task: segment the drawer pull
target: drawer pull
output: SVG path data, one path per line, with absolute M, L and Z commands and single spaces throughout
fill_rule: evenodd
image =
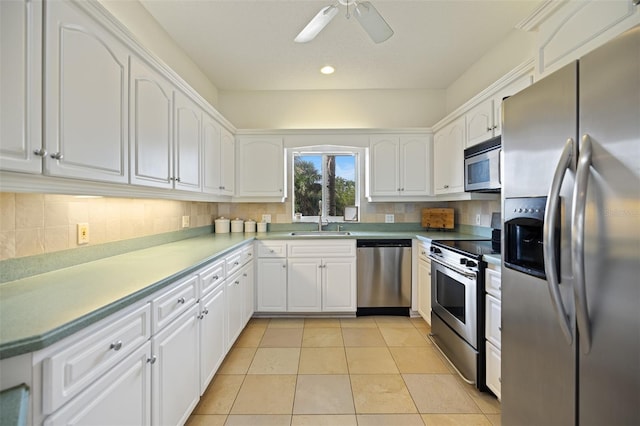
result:
M 239 285 L 240 283 L 241 282 L 236 280 L 234 283 L 235 285 Z
M 123 344 L 122 341 L 118 341 L 114 343 L 111 343 L 110 348 L 111 349 L 112 349 L 115 351 L 119 351 L 122 347 Z
M 177 303 L 182 304 L 186 303 L 185 302 L 185 298 L 184 297 L 180 297 L 177 301 Z
M 237 260 L 235 263 L 234 261 L 234 265 L 237 265 L 235 266 L 239 265 L 239 263 Z
M 213 278 L 213 280 L 218 280 L 219 278 L 219 276 L 218 275 L 214 275 Z
M 209 312 L 207 308 L 206 308 L 201 312 L 205 315 L 207 315 Z
M 204 314 L 200 314 L 202 315 L 198 315 L 197 318 L 201 320 L 204 318 Z
M 147 362 L 151 364 L 153 364 L 157 361 L 157 357 L 155 355 L 153 356 L 152 357 L 147 359 Z

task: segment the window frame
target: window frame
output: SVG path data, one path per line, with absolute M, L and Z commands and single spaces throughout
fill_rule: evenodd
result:
M 349 155 L 354 157 L 355 197 L 355 205 L 358 209 L 357 220 L 348 222 L 360 222 L 360 210 L 361 187 L 363 180 L 361 174 L 362 166 L 362 162 L 365 156 L 362 148 L 350 146 L 322 145 L 291 148 L 290 153 L 291 177 L 291 218 L 292 222 L 312 223 L 318 223 L 319 216 L 304 216 L 300 219 L 296 219 L 295 214 L 295 160 L 296 156 L 316 155 L 320 156 L 329 155 Z M 325 214 L 327 207 L 324 201 L 325 193 L 325 188 L 323 187 L 322 195 L 323 203 L 322 220 L 331 223 L 339 223 L 344 222 L 344 216 L 329 216 Z

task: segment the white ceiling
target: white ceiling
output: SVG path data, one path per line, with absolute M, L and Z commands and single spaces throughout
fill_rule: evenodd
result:
M 321 8 L 338 0 L 140 0 L 142 4 L 202 70 L 219 90 L 301 90 L 324 89 L 445 89 L 493 46 L 497 44 L 539 5 L 543 0 L 372 0 L 373 4 L 396 33 L 381 45 L 373 43 L 354 17 L 347 19 L 345 6 L 314 41 L 306 44 L 294 43 L 293 38 Z M 336 68 L 335 74 L 328 76 L 321 75 L 318 70 L 328 63 Z

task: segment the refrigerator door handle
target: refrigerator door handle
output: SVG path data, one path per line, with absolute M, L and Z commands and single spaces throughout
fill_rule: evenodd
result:
M 570 167 L 573 155 L 573 149 L 574 141 L 570 137 L 566 142 L 559 160 L 557 164 L 547 198 L 547 204 L 545 210 L 543 228 L 543 250 L 544 266 L 551 298 L 554 309 L 557 315 L 560 327 L 568 344 L 571 345 L 573 341 L 573 337 L 569 320 L 559 289 L 558 262 L 555 249 L 556 229 L 555 223 L 558 213 L 560 198 L 560 192 L 566 172 Z
M 584 262 L 584 236 L 586 201 L 592 154 L 592 144 L 589 135 L 583 135 L 578 161 L 573 195 L 572 230 L 571 250 L 573 261 L 573 266 L 575 279 L 574 294 L 576 306 L 576 317 L 579 333 L 580 347 L 585 354 L 589 353 L 591 345 L 591 333 L 587 301 Z

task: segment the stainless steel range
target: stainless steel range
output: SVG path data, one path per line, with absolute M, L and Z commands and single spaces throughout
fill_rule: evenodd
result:
M 484 334 L 485 315 L 484 298 L 484 271 L 486 264 L 482 259 L 483 254 L 494 253 L 490 240 L 470 241 L 455 241 L 432 241 L 430 257 L 432 261 L 432 331 L 430 335 L 433 342 L 453 365 L 464 380 L 485 391 L 485 367 Z

